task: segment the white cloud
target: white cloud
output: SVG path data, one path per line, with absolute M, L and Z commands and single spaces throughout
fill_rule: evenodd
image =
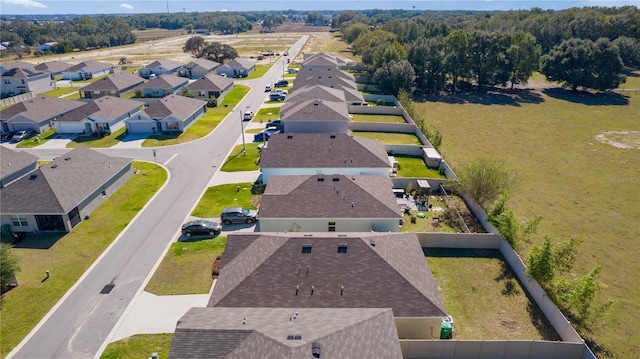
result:
M 135 8 L 131 5 L 126 3 L 122 3 L 124 4 L 119 5 L 119 7 L 125 9 L 129 10 L 133 10 Z
M 39 2 L 31 0 L 2 0 L 3 3 L 9 5 L 13 5 L 29 7 L 42 8 L 47 8 L 47 6 Z

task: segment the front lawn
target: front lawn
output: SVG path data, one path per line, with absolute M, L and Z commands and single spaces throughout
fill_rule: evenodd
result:
M 446 178 L 445 176 L 440 174 L 439 170 L 435 169 L 428 168 L 425 163 L 422 157 L 395 156 L 395 158 L 398 163 L 398 177 L 428 178 Z
M 123 127 L 118 130 L 107 136 L 101 138 L 91 135 L 84 135 L 78 136 L 69 142 L 66 146 L 66 148 L 75 148 L 81 145 L 91 148 L 107 148 L 112 146 L 120 142 L 126 135 L 126 129 L 127 128 Z
M 13 249 L 19 260 L 21 270 L 18 274 L 19 286 L 4 294 L 2 299 L 0 331 L 2 335 L 0 350 L 1 356 L 6 356 L 34 327 L 109 245 L 156 192 L 167 179 L 167 172 L 151 163 L 135 161 L 133 166 L 141 172 L 134 176 L 100 206 L 91 213 L 91 218 L 80 222 L 73 231 L 67 234 L 51 234 L 29 235 Z M 48 280 L 42 281 L 47 269 L 52 274 Z
M 32 148 L 40 145 L 46 142 L 57 135 L 55 128 L 52 128 L 47 131 L 34 137 L 28 139 L 21 142 L 17 144 L 16 148 Z
M 149 358 L 152 353 L 158 353 L 159 358 L 167 358 L 169 354 L 171 345 L 174 335 L 173 333 L 165 333 L 163 334 L 144 334 L 131 336 L 109 344 L 105 349 L 100 358 L 105 359 L 136 358 Z
M 65 95 L 70 94 L 74 92 L 78 92 L 81 87 L 59 87 L 59 88 L 40 94 L 40 95 L 52 97 L 61 97 Z M 65 99 L 68 99 L 70 97 L 65 96 Z
M 224 208 L 231 207 L 243 207 L 256 210 L 259 196 L 255 196 L 251 193 L 252 183 L 243 183 L 227 184 L 209 187 L 194 210 L 190 215 L 202 218 L 219 218 Z
M 248 75 L 245 79 L 256 79 L 262 77 L 265 73 L 269 71 L 273 64 L 267 65 L 256 64 L 256 70 Z
M 257 147 L 262 143 L 252 143 L 246 143 L 246 152 L 243 152 L 243 145 L 236 145 L 221 168 L 222 171 L 231 172 L 259 170 L 259 166 L 256 162 L 260 156 L 260 151 Z
M 276 106 L 278 107 L 270 107 L 259 109 L 259 110 L 252 120 L 252 122 L 258 122 L 262 123 L 265 122 L 265 123 L 279 118 L 280 114 L 279 116 L 281 106 Z M 280 101 L 275 101 L 276 103 L 280 103 Z
M 407 123 L 402 116 L 396 115 L 389 115 L 367 114 L 352 114 L 352 121 L 359 122 L 383 123 L 405 124 Z
M 211 287 L 213 281 L 212 276 L 212 265 L 216 257 L 221 254 L 225 247 L 226 241 L 226 236 L 209 239 L 204 239 L 199 241 L 185 242 L 174 242 L 160 265 L 147 285 L 145 291 L 158 295 L 171 295 L 204 294 L 208 293 Z
M 411 145 L 415 145 L 420 146 L 422 145 L 418 137 L 413 134 L 397 133 L 373 132 L 369 132 L 353 131 L 353 135 L 377 140 L 381 141 L 384 144 Z

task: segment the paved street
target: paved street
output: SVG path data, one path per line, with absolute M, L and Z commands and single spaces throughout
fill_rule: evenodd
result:
M 169 180 L 165 185 L 76 284 L 12 353 L 8 357 L 21 358 L 91 358 L 96 355 L 131 301 L 137 295 L 166 248 L 177 236 L 182 221 L 189 215 L 227 155 L 239 138 L 241 131 L 240 111 L 249 110 L 256 112 L 267 96 L 263 89 L 266 84 L 275 82 L 282 75 L 282 64 L 277 62 L 266 75 L 259 79 L 242 81 L 244 85 L 252 86 L 252 90 L 211 134 L 204 138 L 186 144 L 157 148 L 157 163 L 166 167 L 170 174 Z M 151 148 L 112 148 L 99 151 L 111 155 L 153 161 Z M 30 151 L 44 159 L 50 159 L 65 153 L 67 149 L 34 149 Z M 306 40 L 305 35 L 289 50 L 293 55 L 299 51 Z M 106 284 L 116 285 L 109 294 L 99 294 Z M 55 281 L 55 272 L 50 278 Z

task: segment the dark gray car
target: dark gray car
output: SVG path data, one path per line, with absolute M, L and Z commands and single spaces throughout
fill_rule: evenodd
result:
M 221 215 L 221 222 L 225 225 L 229 225 L 233 223 L 246 223 L 251 224 L 257 221 L 257 210 L 251 210 L 241 207 L 232 207 L 224 209 Z

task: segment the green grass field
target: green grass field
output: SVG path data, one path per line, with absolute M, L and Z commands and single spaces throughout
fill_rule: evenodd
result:
M 41 95 L 45 96 L 54 97 L 60 97 L 64 95 L 70 94 L 74 92 L 78 92 L 81 87 L 80 86 L 76 86 L 74 87 L 60 87 L 54 90 L 49 91 L 41 94 Z M 65 99 L 69 99 L 69 97 L 65 96 Z
M 123 127 L 118 130 L 107 136 L 100 138 L 95 137 L 97 136 L 78 136 L 66 145 L 66 148 L 75 148 L 81 145 L 86 147 L 93 148 L 107 148 L 112 146 L 120 142 L 122 138 L 126 135 L 126 129 L 127 128 Z
M 402 116 L 396 115 L 387 115 L 365 114 L 353 114 L 352 121 L 359 122 L 385 123 L 403 124 L 407 123 Z
M 265 123 L 276 119 L 279 118 L 280 106 L 276 107 L 263 108 L 259 110 L 252 120 L 252 122 L 258 122 L 262 123 L 263 122 Z
M 516 172 L 520 180 L 517 189 L 511 193 L 509 202 L 515 213 L 523 219 L 530 219 L 538 215 L 545 215 L 534 242 L 538 245 L 546 234 L 558 243 L 573 234 L 587 236 L 579 254 L 576 267 L 570 277 L 585 274 L 597 264 L 605 266 L 600 275 L 600 281 L 606 285 L 599 300 L 614 299 L 618 302 L 609 314 L 593 325 L 593 334 L 582 333 L 606 348 L 617 358 L 631 358 L 640 356 L 640 329 L 636 324 L 640 319 L 640 290 L 636 275 L 640 270 L 640 263 L 635 257 L 639 232 L 640 210 L 638 203 L 640 196 L 640 157 L 638 150 L 617 148 L 597 141 L 596 136 L 606 131 L 640 130 L 640 93 L 627 96 L 578 94 L 551 89 L 543 92 L 521 93 L 516 96 L 504 95 L 452 95 L 427 99 L 417 105 L 418 110 L 424 110 L 426 121 L 436 124 L 443 134 L 442 154 L 455 169 L 481 156 L 504 159 Z M 522 258 L 527 261 L 526 247 Z
M 221 168 L 222 171 L 230 172 L 259 170 L 259 166 L 257 162 L 260 155 L 260 151 L 258 147 L 260 143 L 248 143 L 244 146 L 246 147 L 246 152 L 243 152 L 243 145 L 236 145 Z
M 158 353 L 159 358 L 167 358 L 169 354 L 171 345 L 173 338 L 173 333 L 166 333 L 164 334 L 153 334 L 135 335 L 109 344 L 100 357 L 102 359 L 148 358 L 154 353 Z
M 0 331 L 3 335 L 0 347 L 0 356 L 4 357 L 24 338 L 116 237 L 162 185 L 166 181 L 167 172 L 151 163 L 141 162 L 134 162 L 134 167 L 141 171 L 136 174 L 104 203 L 91 213 L 91 219 L 82 221 L 68 234 L 45 234 L 34 236 L 29 236 L 13 249 L 20 260 L 21 270 L 18 274 L 19 286 L 4 294 L 2 299 Z M 45 270 L 49 270 L 52 276 L 44 282 Z
M 235 183 L 209 187 L 194 210 L 191 215 L 196 217 L 207 218 L 214 218 L 219 217 L 223 209 L 227 207 L 244 207 L 250 209 L 257 209 L 256 202 L 258 196 L 255 196 L 251 193 L 252 183 Z M 238 192 L 238 186 L 240 189 Z
M 212 265 L 216 257 L 221 254 L 224 249 L 226 241 L 226 237 L 222 236 L 211 239 L 187 242 L 174 242 L 160 265 L 147 285 L 145 290 L 156 295 L 206 294 L 210 290 L 213 280 L 211 275 Z
M 398 164 L 398 177 L 436 178 L 447 178 L 443 175 L 441 175 L 437 169 L 432 169 L 427 167 L 424 161 L 421 157 L 394 156 Z
M 256 70 L 248 75 L 245 79 L 254 79 L 262 77 L 273 65 L 274 64 L 269 64 L 271 65 L 256 65 Z
M 364 137 L 381 141 L 384 144 L 411 145 L 421 145 L 419 138 L 412 134 L 396 133 L 372 132 L 367 132 L 353 131 L 354 136 Z
M 45 132 L 36 136 L 20 142 L 16 146 L 16 148 L 31 148 L 36 147 L 46 142 L 57 135 L 55 128 L 53 128 Z

